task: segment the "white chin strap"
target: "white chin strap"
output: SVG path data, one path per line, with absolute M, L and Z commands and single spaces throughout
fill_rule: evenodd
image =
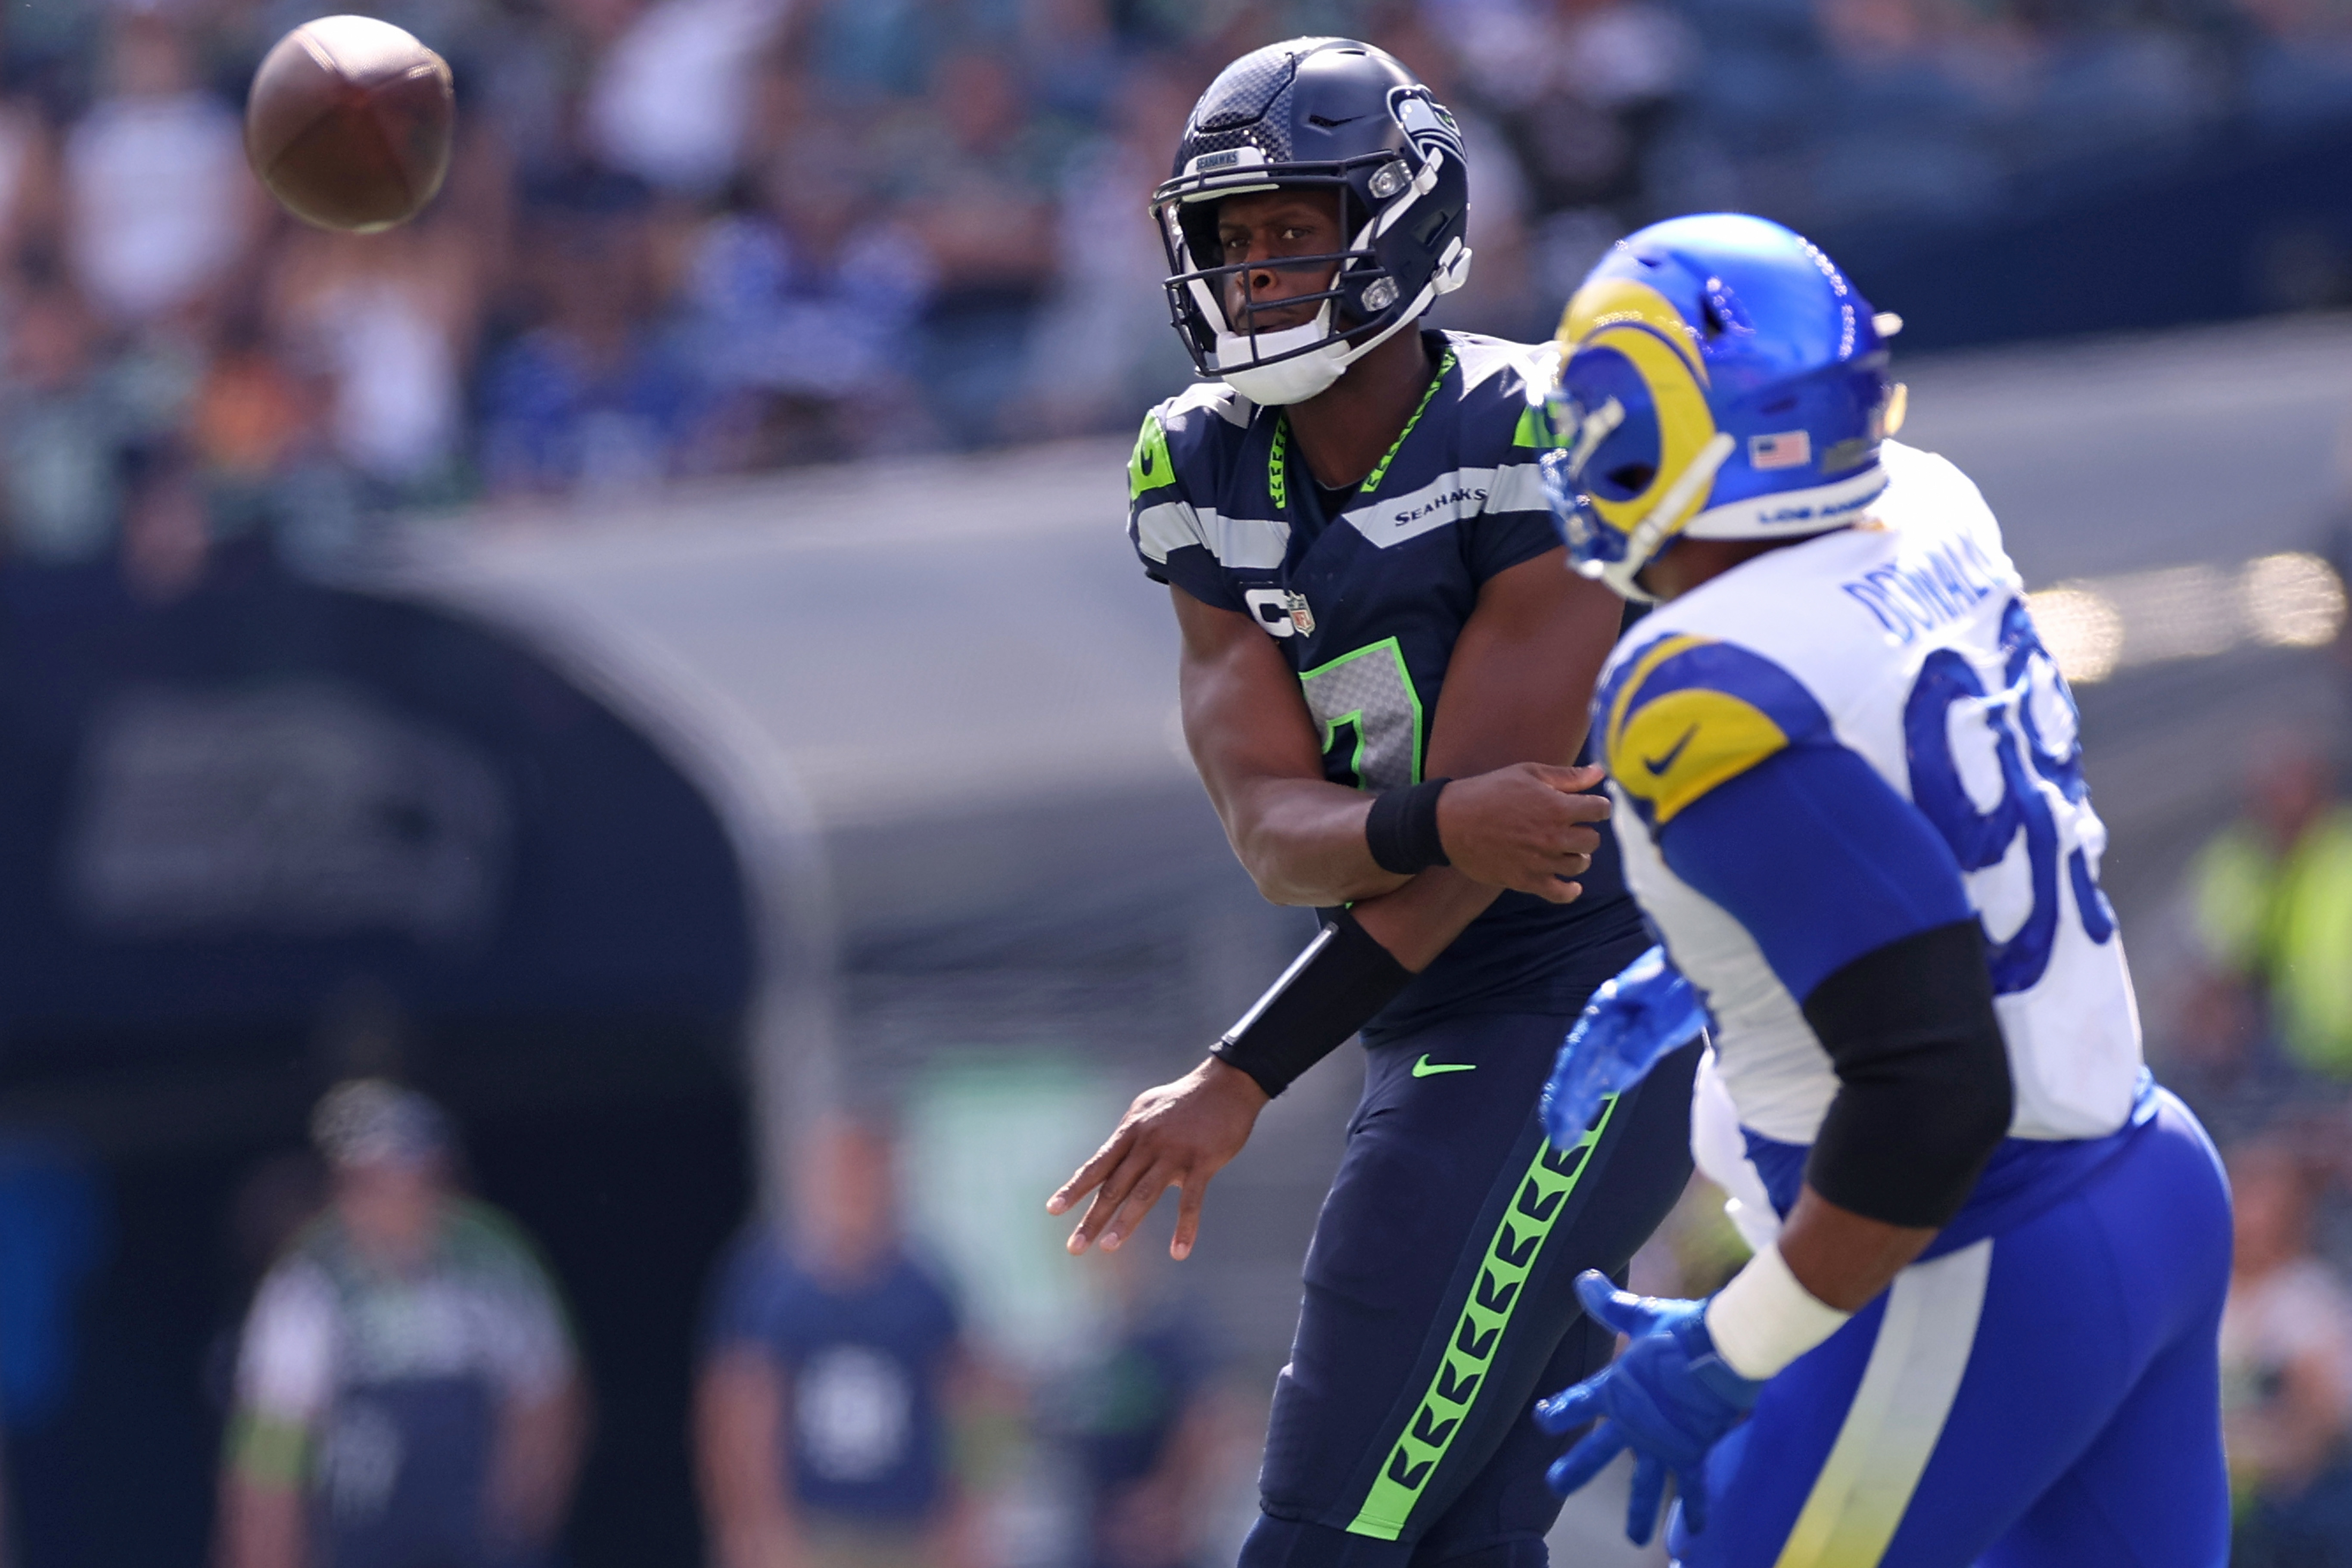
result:
M 1311 321 L 1291 328 L 1248 336 L 1219 331 L 1216 340 L 1215 357 L 1221 378 L 1247 399 L 1261 405 L 1280 406 L 1309 400 L 1332 385 L 1360 350 L 1353 350 L 1342 340 L 1330 339 L 1331 302 L 1327 300 Z
M 1309 322 L 1271 332 L 1235 335 L 1224 327 L 1223 310 L 1215 309 L 1214 297 L 1197 280 L 1192 288 L 1218 324 L 1214 354 L 1220 378 L 1248 400 L 1262 406 L 1284 406 L 1306 401 L 1329 388 L 1351 363 L 1420 318 L 1439 295 L 1458 288 L 1466 276 L 1471 252 L 1457 237 L 1421 295 L 1387 327 L 1359 345 L 1331 337 L 1332 300 L 1326 300 Z M 1357 239 L 1356 249 L 1370 243 L 1370 226 Z

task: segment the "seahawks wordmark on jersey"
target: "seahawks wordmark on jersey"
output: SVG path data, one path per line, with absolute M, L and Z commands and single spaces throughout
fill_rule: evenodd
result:
M 1373 791 L 1418 783 L 1453 647 L 1488 579 L 1559 545 L 1537 469 L 1536 422 L 1528 417 L 1527 384 L 1538 349 L 1465 332 L 1423 333 L 1435 373 L 1430 393 L 1387 458 L 1327 516 L 1324 495 L 1290 439 L 1282 409 L 1257 406 L 1220 383 L 1201 383 L 1147 416 L 1130 465 L 1129 536 L 1149 574 L 1208 605 L 1248 616 L 1274 640 L 1298 678 L 1321 741 L 1327 779 Z M 1483 1010 L 1545 1011 L 1572 974 L 1577 937 L 1632 922 L 1612 852 L 1603 847 L 1578 900 L 1563 907 L 1507 892 L 1383 1015 L 1371 1034 L 1387 1034 L 1473 1000 Z
M 1714 790 L 1788 748 L 1843 748 L 1861 758 L 1931 826 L 1956 862 L 1981 925 L 2015 1088 L 2014 1139 L 2091 1141 L 2116 1131 L 2131 1114 L 2141 1074 L 2140 1032 L 2120 937 L 2096 878 L 2106 836 L 2084 784 L 2074 705 L 2028 613 L 2021 583 L 1977 489 L 1945 459 L 1888 442 L 1883 458 L 1891 481 L 1868 522 L 1762 555 L 1657 610 L 1614 650 L 1595 699 L 1595 731 L 1604 736 L 1629 879 L 1683 973 L 1705 993 L 1715 1022 L 1715 1069 L 1743 1128 L 1783 1144 L 1810 1145 L 1839 1084 L 1829 1058 L 1748 928 L 1676 874 L 1660 846 L 1671 822 Z M 1905 850 L 1891 848 L 1874 870 L 1901 879 Z M 1790 831 L 1790 824 L 1758 821 L 1759 836 Z M 1950 861 L 1917 874 L 1950 876 Z

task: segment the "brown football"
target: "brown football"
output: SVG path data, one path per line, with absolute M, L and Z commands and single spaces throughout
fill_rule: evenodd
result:
M 362 233 L 388 228 L 414 216 L 437 193 L 448 167 L 454 118 L 452 77 L 446 61 L 405 31 L 384 22 L 353 15 L 312 19 L 284 37 L 266 56 L 254 79 L 246 111 L 245 143 L 249 164 L 265 186 L 293 215 L 321 227 Z

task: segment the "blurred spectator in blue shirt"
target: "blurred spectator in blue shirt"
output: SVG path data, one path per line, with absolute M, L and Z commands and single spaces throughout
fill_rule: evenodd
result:
M 835 130 L 821 125 L 796 132 L 746 181 L 736 207 L 704 226 L 690 249 L 682 298 L 698 369 L 730 405 L 744 467 L 765 468 L 828 458 L 837 459 L 926 445 L 918 386 L 909 374 L 916 328 L 934 284 L 930 258 L 910 229 L 868 202 L 856 148 Z
M 634 489 L 696 471 L 700 465 L 705 398 L 683 351 L 662 316 L 653 273 L 647 205 L 641 185 L 615 175 L 577 175 L 526 225 L 526 265 L 536 273 L 541 323 L 506 348 L 487 368 L 482 395 L 482 467 L 487 488 L 498 497 Z
M 796 1235 L 789 1247 L 756 1220 L 719 1274 L 704 1352 L 697 1410 L 698 1462 L 714 1562 L 721 1568 L 934 1568 L 959 1556 L 957 1497 L 950 1469 L 949 1409 L 963 1374 L 958 1312 L 942 1281 L 905 1250 L 898 1230 L 889 1144 L 871 1128 L 836 1121 L 811 1133 L 796 1175 Z

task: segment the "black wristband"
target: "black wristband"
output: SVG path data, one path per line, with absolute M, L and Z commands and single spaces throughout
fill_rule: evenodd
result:
M 1344 909 L 1330 914 L 1321 931 L 1268 990 L 1212 1048 L 1211 1054 L 1253 1078 L 1270 1097 L 1276 1096 L 1317 1062 L 1358 1032 L 1414 977 Z
M 1373 860 L 1384 869 L 1402 875 L 1412 875 L 1433 866 L 1448 866 L 1451 862 L 1442 843 L 1437 822 L 1438 796 L 1450 779 L 1438 777 L 1404 788 L 1383 792 L 1374 798 L 1365 823 L 1367 843 Z

